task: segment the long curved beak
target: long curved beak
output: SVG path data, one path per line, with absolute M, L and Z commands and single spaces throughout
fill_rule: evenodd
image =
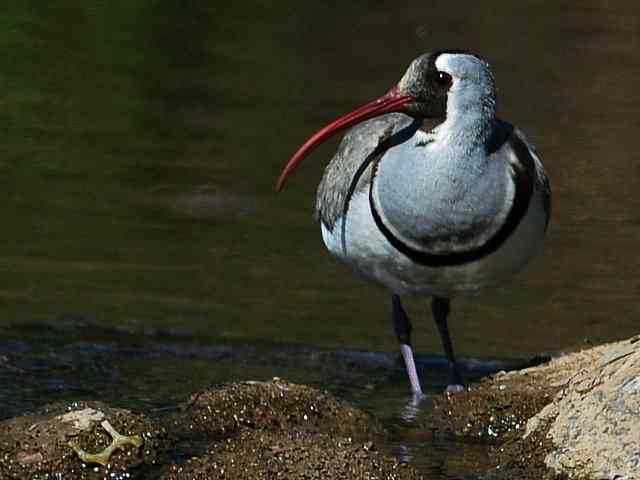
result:
M 280 191 L 287 179 L 293 172 L 307 155 L 308 155 L 321 143 L 333 135 L 351 126 L 363 121 L 388 113 L 405 111 L 407 104 L 415 99 L 413 96 L 399 93 L 398 87 L 394 85 L 386 94 L 375 100 L 366 104 L 355 110 L 340 117 L 313 134 L 295 153 L 288 162 L 284 168 L 278 179 L 275 187 L 276 191 Z

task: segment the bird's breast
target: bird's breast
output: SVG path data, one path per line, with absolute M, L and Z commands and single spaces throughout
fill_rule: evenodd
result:
M 413 139 L 395 147 L 379 158 L 373 170 L 370 197 L 371 208 L 381 227 L 412 248 L 434 254 L 445 254 L 459 252 L 475 248 L 487 241 L 498 231 L 508 214 L 514 191 L 507 165 L 489 161 L 483 151 L 461 151 L 433 148 L 423 137 L 420 131 Z

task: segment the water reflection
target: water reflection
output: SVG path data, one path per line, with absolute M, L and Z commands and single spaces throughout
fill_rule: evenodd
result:
M 423 412 L 425 408 L 428 408 L 427 395 L 420 393 L 413 393 L 411 397 L 401 409 L 399 416 L 402 421 L 408 424 L 413 424 Z

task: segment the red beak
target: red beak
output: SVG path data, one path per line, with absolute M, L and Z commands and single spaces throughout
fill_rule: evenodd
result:
M 318 145 L 331 136 L 351 126 L 363 121 L 388 113 L 405 111 L 406 105 L 415 98 L 410 95 L 401 95 L 398 91 L 397 85 L 384 95 L 376 100 L 372 101 L 353 111 L 340 117 L 312 135 L 296 152 L 291 158 L 283 170 L 278 179 L 275 187 L 276 191 L 280 191 L 287 179 L 307 155 L 311 153 Z

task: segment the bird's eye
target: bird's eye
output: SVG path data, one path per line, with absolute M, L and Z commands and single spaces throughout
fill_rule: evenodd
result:
M 438 71 L 437 74 L 436 80 L 438 84 L 442 87 L 448 87 L 452 84 L 452 80 L 453 80 L 451 75 L 447 73 L 442 71 Z

